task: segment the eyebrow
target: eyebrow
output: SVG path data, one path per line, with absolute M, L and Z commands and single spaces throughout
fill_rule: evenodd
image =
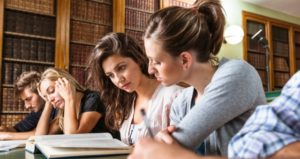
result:
M 119 65 L 125 64 L 127 63 L 123 61 L 119 63 L 112 69 L 115 70 L 119 67 L 121 66 Z M 105 72 L 106 75 L 110 74 L 112 72 Z

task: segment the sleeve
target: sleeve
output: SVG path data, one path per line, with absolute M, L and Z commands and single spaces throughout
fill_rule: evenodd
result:
M 170 117 L 170 125 L 176 125 L 180 123 L 180 122 L 186 114 L 189 106 L 187 102 L 186 96 L 187 90 L 192 88 L 191 87 L 183 90 L 174 100 L 171 106 Z
M 83 108 L 83 111 L 81 112 L 85 112 L 96 111 L 100 113 L 100 114 L 104 114 L 105 112 L 105 107 L 103 103 L 101 102 L 100 97 L 97 92 L 92 92 L 90 93 L 86 96 Z
M 25 117 L 26 118 L 16 124 L 14 127 L 15 128 L 17 132 L 23 132 L 30 131 L 36 128 L 37 125 L 40 117 L 41 115 L 41 111 L 37 112 L 32 112 Z
M 267 105 L 257 107 L 255 111 L 238 134 L 235 135 L 231 140 L 229 144 L 228 151 L 228 158 L 265 158 L 271 155 L 280 149 L 289 144 L 296 141 L 300 141 L 299 133 L 300 129 L 299 125 L 300 125 L 300 82 L 299 78 L 300 76 L 300 71 L 292 77 L 292 78 L 285 86 L 282 91 L 281 95 L 272 102 Z
M 243 65 L 236 65 L 231 67 L 219 68 L 215 74 L 209 85 L 205 88 L 204 93 L 200 100 L 188 113 L 182 120 L 177 127 L 177 131 L 173 132 L 173 137 L 180 143 L 184 146 L 190 149 L 194 149 L 202 143 L 207 136 L 215 130 L 219 128 L 243 113 L 252 108 L 257 97 L 258 91 L 262 86 L 259 76 L 253 67 L 252 67 L 247 64 L 243 63 Z

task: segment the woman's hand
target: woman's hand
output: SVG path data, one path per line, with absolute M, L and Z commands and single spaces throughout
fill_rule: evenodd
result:
M 178 144 L 177 142 L 171 135 L 176 129 L 177 128 L 173 125 L 170 126 L 169 126 L 164 130 L 160 131 L 155 137 L 156 140 L 159 141 L 169 144 Z
M 59 78 L 56 82 L 56 87 L 57 91 L 60 95 L 65 101 L 69 101 L 70 99 L 74 99 L 76 91 L 74 86 L 65 78 Z
M 133 151 L 128 157 L 128 159 L 175 159 L 180 158 L 180 159 L 184 158 L 191 159 L 200 159 L 200 156 L 198 156 L 194 153 L 185 149 L 177 144 L 168 145 L 168 144 L 156 141 L 150 138 L 141 138 L 143 139 L 139 139 L 135 146 Z

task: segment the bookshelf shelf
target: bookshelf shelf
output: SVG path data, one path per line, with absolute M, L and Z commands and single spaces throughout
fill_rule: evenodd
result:
M 288 41 L 286 40 L 281 39 L 273 38 L 273 41 L 285 44 L 288 44 Z
M 27 114 L 31 112 L 29 111 L 2 111 L 2 113 L 9 114 Z
M 9 6 L 11 7 L 7 7 L 4 9 L 12 11 L 16 11 L 20 12 L 33 14 L 43 16 L 51 17 L 55 18 L 57 16 L 53 14 L 51 14 L 41 13 L 41 12 L 29 10 L 17 8 L 15 7 L 13 7 Z
M 91 1 L 99 3 L 108 5 L 112 5 L 112 1 L 108 0 L 89 0 Z
M 86 68 L 87 66 L 86 65 L 78 64 L 71 64 L 72 68 L 73 67 Z
M 78 44 L 91 46 L 95 46 L 96 44 L 86 42 L 80 41 L 71 41 L 71 43 Z
M 277 72 L 285 73 L 289 73 L 289 70 L 282 70 L 274 68 L 274 71 Z
M 128 9 L 140 12 L 152 14 L 154 11 L 149 10 L 145 10 L 141 9 L 128 6 L 126 6 L 125 9 Z
M 112 24 L 107 24 L 102 22 L 98 22 L 90 20 L 80 18 L 76 17 L 72 17 L 71 20 L 76 21 L 84 22 L 97 25 L 101 25 L 105 26 L 112 27 Z
M 252 49 L 248 49 L 248 52 L 251 53 L 263 55 L 265 55 L 265 52 L 263 52 L 256 50 Z
M 31 64 L 46 65 L 54 65 L 54 62 L 46 62 L 42 61 L 28 60 L 19 59 L 11 58 L 4 58 L 5 61 L 12 62 L 28 63 Z
M 128 30 L 140 32 L 144 32 L 144 30 L 140 28 L 127 27 L 126 25 L 126 30 Z
M 46 40 L 55 41 L 55 38 L 51 37 L 42 36 L 36 35 L 27 34 L 23 33 L 19 33 L 7 31 L 5 31 L 4 34 L 7 35 L 21 37 L 25 37 L 29 38 L 38 39 Z
M 12 84 L 2 84 L 2 87 L 9 88 L 13 88 L 15 86 Z
M 273 55 L 277 57 L 289 58 L 287 57 L 289 57 L 288 54 L 282 54 L 276 53 L 275 50 Z

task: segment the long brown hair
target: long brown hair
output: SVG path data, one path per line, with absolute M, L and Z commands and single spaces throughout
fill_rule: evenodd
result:
M 197 54 L 197 60 L 200 62 L 205 62 L 217 59 L 215 55 L 217 55 L 221 47 L 223 40 L 223 34 L 225 22 L 225 18 L 221 4 L 219 0 L 197 0 L 194 4 L 192 8 L 185 8 L 177 6 L 168 7 L 158 11 L 153 14 L 149 19 L 144 38 L 147 39 L 152 39 L 156 41 L 161 45 L 164 50 L 174 57 L 185 51 L 195 51 Z
M 95 47 L 93 52 L 89 58 L 88 71 L 89 69 L 88 82 L 89 84 L 94 85 L 94 87 L 97 91 L 101 92 L 101 98 L 103 102 L 106 107 L 106 112 L 105 123 L 108 128 L 112 130 L 118 130 L 125 119 L 127 119 L 131 110 L 132 104 L 136 95 L 135 93 L 128 93 L 116 87 L 112 82 L 109 77 L 107 77 L 102 67 L 102 63 L 109 57 L 115 55 L 119 55 L 123 57 L 128 57 L 135 61 L 139 66 L 143 74 L 150 78 L 154 78 L 148 74 L 148 59 L 146 55 L 142 49 L 139 45 L 134 39 L 129 36 L 122 33 L 109 33 L 100 40 Z

